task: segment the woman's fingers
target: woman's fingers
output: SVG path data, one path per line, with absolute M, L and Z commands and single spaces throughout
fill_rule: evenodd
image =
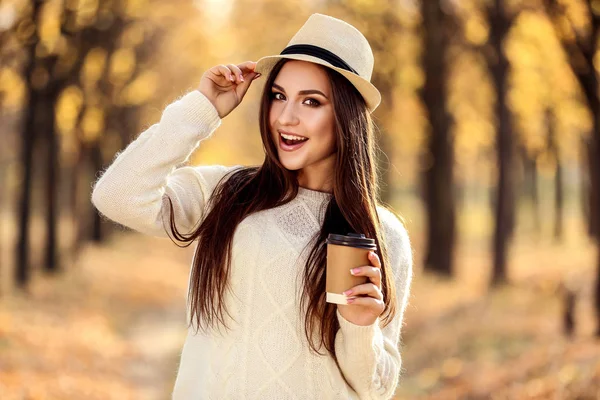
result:
M 229 68 L 224 65 L 221 64 L 214 67 L 210 70 L 216 75 L 221 76 L 227 81 L 230 82 L 234 82 L 235 78 L 233 73 Z
M 379 287 L 381 287 L 382 276 L 380 268 L 373 266 L 363 266 L 352 269 L 352 274 L 355 276 L 365 276 L 369 277 L 372 283 Z
M 244 81 L 242 70 L 237 66 L 233 64 L 227 64 L 227 66 L 232 72 L 235 78 L 236 83 L 238 83 L 238 84 Z
M 212 67 L 204 73 L 197 89 L 209 99 L 222 119 L 240 104 L 253 80 L 261 76 L 254 71 L 257 62 L 247 61 L 237 65 L 233 64 L 224 65 L 220 64 Z
M 232 64 L 227 64 L 227 67 L 233 72 L 236 77 L 238 83 L 245 80 L 244 76 L 249 74 L 249 73 L 253 72 L 256 65 L 256 63 L 252 61 L 247 61 L 238 65 Z
M 252 72 L 254 72 L 257 63 L 253 61 L 247 61 L 237 65 L 241 71 L 245 74 Z
M 384 304 L 383 300 L 371 297 L 353 297 L 348 299 L 348 303 L 354 305 L 360 305 L 378 309 L 378 316 L 382 313 L 385 308 L 385 304 Z
M 225 65 L 221 64 L 210 69 L 214 74 L 218 76 L 222 76 L 226 81 L 238 84 L 245 81 L 244 75 L 254 72 L 254 69 L 256 65 L 256 62 L 250 61 L 245 62 L 237 65 L 233 64 L 229 64 Z
M 369 259 L 374 266 L 380 268 L 381 268 L 381 263 L 380 259 L 378 255 L 375 251 L 371 251 L 370 253 L 369 251 Z
M 253 72 L 257 62 L 249 61 L 236 65 L 234 64 L 218 65 L 214 68 L 216 69 L 215 74 L 224 76 L 226 80 L 236 84 L 239 84 L 245 81 L 244 75 L 248 75 L 248 74 Z
M 383 296 L 381 290 L 381 280 L 382 282 L 381 268 L 374 266 L 361 266 L 363 267 L 358 267 L 352 270 L 352 274 L 356 276 L 366 276 L 369 278 L 370 282 L 358 285 L 344 292 L 346 296 L 364 294 L 383 301 Z
M 379 300 L 383 300 L 383 295 L 379 287 L 371 283 L 366 283 L 364 284 L 358 285 L 344 292 L 345 296 L 366 295 L 372 297 Z

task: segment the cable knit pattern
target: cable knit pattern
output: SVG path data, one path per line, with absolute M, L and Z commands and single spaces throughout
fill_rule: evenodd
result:
M 398 312 L 392 322 L 382 329 L 378 319 L 372 326 L 358 326 L 346 320 L 337 312 L 340 328 L 334 338 L 340 369 L 322 346 L 320 356 L 311 352 L 304 333 L 304 317 L 300 312 L 301 278 L 313 237 L 319 231 L 331 194 L 299 187 L 299 195 L 288 204 L 250 215 L 237 226 L 233 239 L 233 255 L 231 269 L 231 290 L 224 299 L 232 318 L 225 315 L 230 331 L 223 328 L 205 334 L 189 329 L 181 354 L 178 372 L 172 396 L 174 400 L 208 399 L 311 399 L 390 399 L 397 388 L 401 371 L 400 339 L 404 311 L 408 303 L 412 272 L 412 255 L 409 237 L 402 223 L 388 210 L 378 206 L 397 289 Z M 220 126 L 221 120 L 212 104 L 200 91 L 192 91 L 166 107 L 159 122 L 151 126 L 115 157 L 111 165 L 93 185 L 92 202 L 102 215 L 119 224 L 149 235 L 168 237 L 165 227 L 169 222 L 167 195 L 173 200 L 175 223 L 181 232 L 189 232 L 202 221 L 207 202 L 221 178 L 242 165 L 228 166 L 216 165 L 196 166 L 186 165 L 191 153 Z

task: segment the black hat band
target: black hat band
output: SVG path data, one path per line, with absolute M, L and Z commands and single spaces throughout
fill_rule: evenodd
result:
M 352 72 L 357 75 L 359 75 L 354 69 L 338 56 L 326 49 L 317 46 L 305 44 L 297 44 L 286 47 L 279 55 L 292 54 L 303 54 L 313 56 L 321 59 L 327 62 L 336 67 Z

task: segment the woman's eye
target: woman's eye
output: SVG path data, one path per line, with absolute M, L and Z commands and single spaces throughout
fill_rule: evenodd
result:
M 308 104 L 312 107 L 317 107 L 321 104 L 318 101 L 312 98 L 311 98 L 306 99 L 313 103 L 312 104 Z M 278 92 L 272 92 L 271 95 L 272 98 L 278 100 L 282 100 L 276 96 L 279 95 L 283 96 L 283 94 Z
M 313 103 L 313 105 L 311 106 L 316 107 L 320 105 L 320 103 L 318 101 L 312 98 L 308 98 L 310 99 L 306 99 L 312 101 Z

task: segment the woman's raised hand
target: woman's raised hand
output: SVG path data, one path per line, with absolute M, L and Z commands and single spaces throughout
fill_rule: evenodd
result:
M 216 109 L 220 117 L 223 118 L 239 105 L 251 84 L 253 80 L 261 76 L 261 75 L 253 71 L 257 63 L 252 61 L 248 61 L 237 65 L 231 64 L 214 66 L 205 72 L 202 77 L 199 85 L 198 90 L 206 96 L 212 103 Z

